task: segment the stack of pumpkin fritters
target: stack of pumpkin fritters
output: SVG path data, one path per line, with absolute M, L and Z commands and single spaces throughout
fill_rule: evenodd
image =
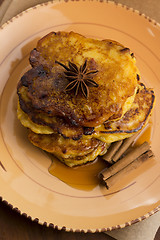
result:
M 155 96 L 152 89 L 147 89 L 140 81 L 140 74 L 136 66 L 136 61 L 133 53 L 127 48 L 117 42 L 110 40 L 99 40 L 88 38 L 73 32 L 52 32 L 47 35 L 38 41 L 36 48 L 31 51 L 29 60 L 32 67 L 29 71 L 24 74 L 18 84 L 17 91 L 19 100 L 18 103 L 18 117 L 22 124 L 29 129 L 28 136 L 29 140 L 36 146 L 48 152 L 52 153 L 59 159 L 67 165 L 71 167 L 93 161 L 99 155 L 105 154 L 111 143 L 131 136 L 137 132 L 142 130 L 148 121 L 150 115 L 153 108 Z

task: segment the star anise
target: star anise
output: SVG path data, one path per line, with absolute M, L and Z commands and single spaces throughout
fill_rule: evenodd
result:
M 65 87 L 65 91 L 70 91 L 74 89 L 75 91 L 75 95 L 77 95 L 79 91 L 80 90 L 87 99 L 89 95 L 89 87 L 98 87 L 98 84 L 92 79 L 94 75 L 99 71 L 97 70 L 88 70 L 87 67 L 87 60 L 85 60 L 84 64 L 79 67 L 77 67 L 77 65 L 72 62 L 69 61 L 68 63 L 68 67 L 61 63 L 57 61 L 54 62 L 62 66 L 66 71 L 64 71 L 65 77 L 69 80 L 69 84 Z

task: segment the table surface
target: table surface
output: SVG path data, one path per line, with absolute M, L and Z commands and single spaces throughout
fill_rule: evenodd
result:
M 110 240 L 114 239 L 123 240 L 160 240 L 160 212 L 156 213 L 148 219 L 141 222 L 125 228 L 112 231 L 113 232 L 101 233 L 89 233 L 67 232 L 63 230 L 58 230 L 51 227 L 42 226 L 36 222 L 30 221 L 32 220 L 21 215 L 10 206 L 4 201 L 0 197 L 0 240 L 33 240 L 31 239 L 38 240 L 44 239 L 47 240 L 53 239 L 60 240 L 98 240 Z M 44 0 L 5 0 L 0 0 L 0 25 L 1 25 L 14 16 L 22 11 L 39 3 L 46 2 L 48 1 Z M 116 3 L 121 3 L 138 10 L 153 19 L 160 23 L 160 0 L 120 0 L 115 0 Z

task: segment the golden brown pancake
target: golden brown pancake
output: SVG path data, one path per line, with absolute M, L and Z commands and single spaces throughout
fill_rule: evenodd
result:
M 75 141 L 71 139 L 65 139 L 61 136 L 58 134 L 37 134 L 31 131 L 29 131 L 28 137 L 31 142 L 36 146 L 42 149 L 55 155 L 56 157 L 67 165 L 71 167 L 78 165 L 84 164 L 88 162 L 93 161 L 98 155 L 103 154 L 105 153 L 109 145 L 98 140 L 94 138 L 88 140 L 84 139 L 82 139 Z
M 68 122 L 72 123 L 72 125 L 88 127 L 94 127 L 109 119 L 120 119 L 130 107 L 135 97 L 137 86 L 137 76 L 140 75 L 135 63 L 135 59 L 131 54 L 129 50 L 117 42 L 109 40 L 103 40 L 103 41 L 87 38 L 76 33 L 70 32 L 71 33 L 61 32 L 55 33 L 53 32 L 38 41 L 36 48 L 31 53 L 30 58 L 30 62 L 33 68 L 23 76 L 18 86 L 18 92 L 20 100 L 20 104 L 23 111 L 25 111 L 24 107 L 25 103 L 21 91 L 22 86 L 27 88 L 27 95 L 30 101 L 30 108 L 34 111 L 49 114 L 49 116 L 56 116 L 64 118 Z M 64 74 L 64 67 L 56 63 L 61 62 L 62 64 L 68 66 L 70 61 L 77 65 L 78 69 L 87 60 L 87 71 L 98 71 L 93 78 L 98 87 L 89 87 L 89 94 L 86 99 L 80 91 L 76 97 L 74 91 L 66 92 L 64 88 L 68 85 L 68 81 Z M 27 107 L 26 111 L 30 112 Z

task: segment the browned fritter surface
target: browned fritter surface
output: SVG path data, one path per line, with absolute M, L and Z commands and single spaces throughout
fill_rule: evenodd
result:
M 104 128 L 109 132 L 107 133 L 122 132 L 130 133 L 132 132 L 136 132 L 142 129 L 146 122 L 149 118 L 152 112 L 152 111 L 154 104 L 155 97 L 154 93 L 152 89 L 147 89 L 142 83 L 141 87 L 136 95 L 135 99 L 131 107 L 120 120 L 112 122 L 111 121 L 109 122 L 104 123 Z
M 43 113 L 62 118 L 67 122 L 77 126 L 93 127 L 98 125 L 109 119 L 114 119 L 121 118 L 123 114 L 123 108 L 125 103 L 128 98 L 134 95 L 137 84 L 137 77 L 138 71 L 135 65 L 135 63 L 129 51 L 123 50 L 125 48 L 122 45 L 110 40 L 106 40 L 100 41 L 87 38 L 75 33 L 69 33 L 59 32 L 57 33 L 50 33 L 38 42 L 36 48 L 31 53 L 30 58 L 30 62 L 33 68 L 22 77 L 18 87 L 18 93 L 22 110 L 28 113 L 32 111 Z M 93 87 L 89 87 L 89 97 L 85 98 L 80 92 L 76 97 L 73 91 L 69 92 L 65 92 L 64 90 L 68 82 L 64 75 L 64 68 L 54 62 L 59 61 L 68 66 L 68 61 L 74 62 L 79 67 L 87 59 L 88 61 L 87 69 L 92 70 L 98 69 L 98 73 L 94 76 L 93 80 L 98 84 L 98 88 Z M 22 86 L 27 88 L 27 96 L 29 100 L 27 104 L 23 99 L 21 91 Z
M 94 138 L 87 140 L 82 139 L 80 140 L 75 141 L 71 139 L 65 139 L 61 136 L 58 134 L 37 134 L 31 131 L 29 131 L 28 137 L 31 142 L 35 145 L 44 150 L 51 153 L 54 153 L 59 156 L 67 158 L 68 157 L 72 157 L 83 156 L 91 152 L 95 149 L 97 148 L 100 143 L 100 141 L 99 140 Z
M 70 167 L 73 167 L 79 165 L 85 164 L 94 160 L 97 156 L 105 153 L 109 145 L 98 140 L 93 138 L 93 139 L 86 140 L 82 139 L 77 141 L 75 141 L 71 139 L 65 139 L 58 134 L 37 134 L 31 131 L 29 131 L 28 137 L 31 142 L 36 146 L 50 153 L 51 153 L 64 163 Z

